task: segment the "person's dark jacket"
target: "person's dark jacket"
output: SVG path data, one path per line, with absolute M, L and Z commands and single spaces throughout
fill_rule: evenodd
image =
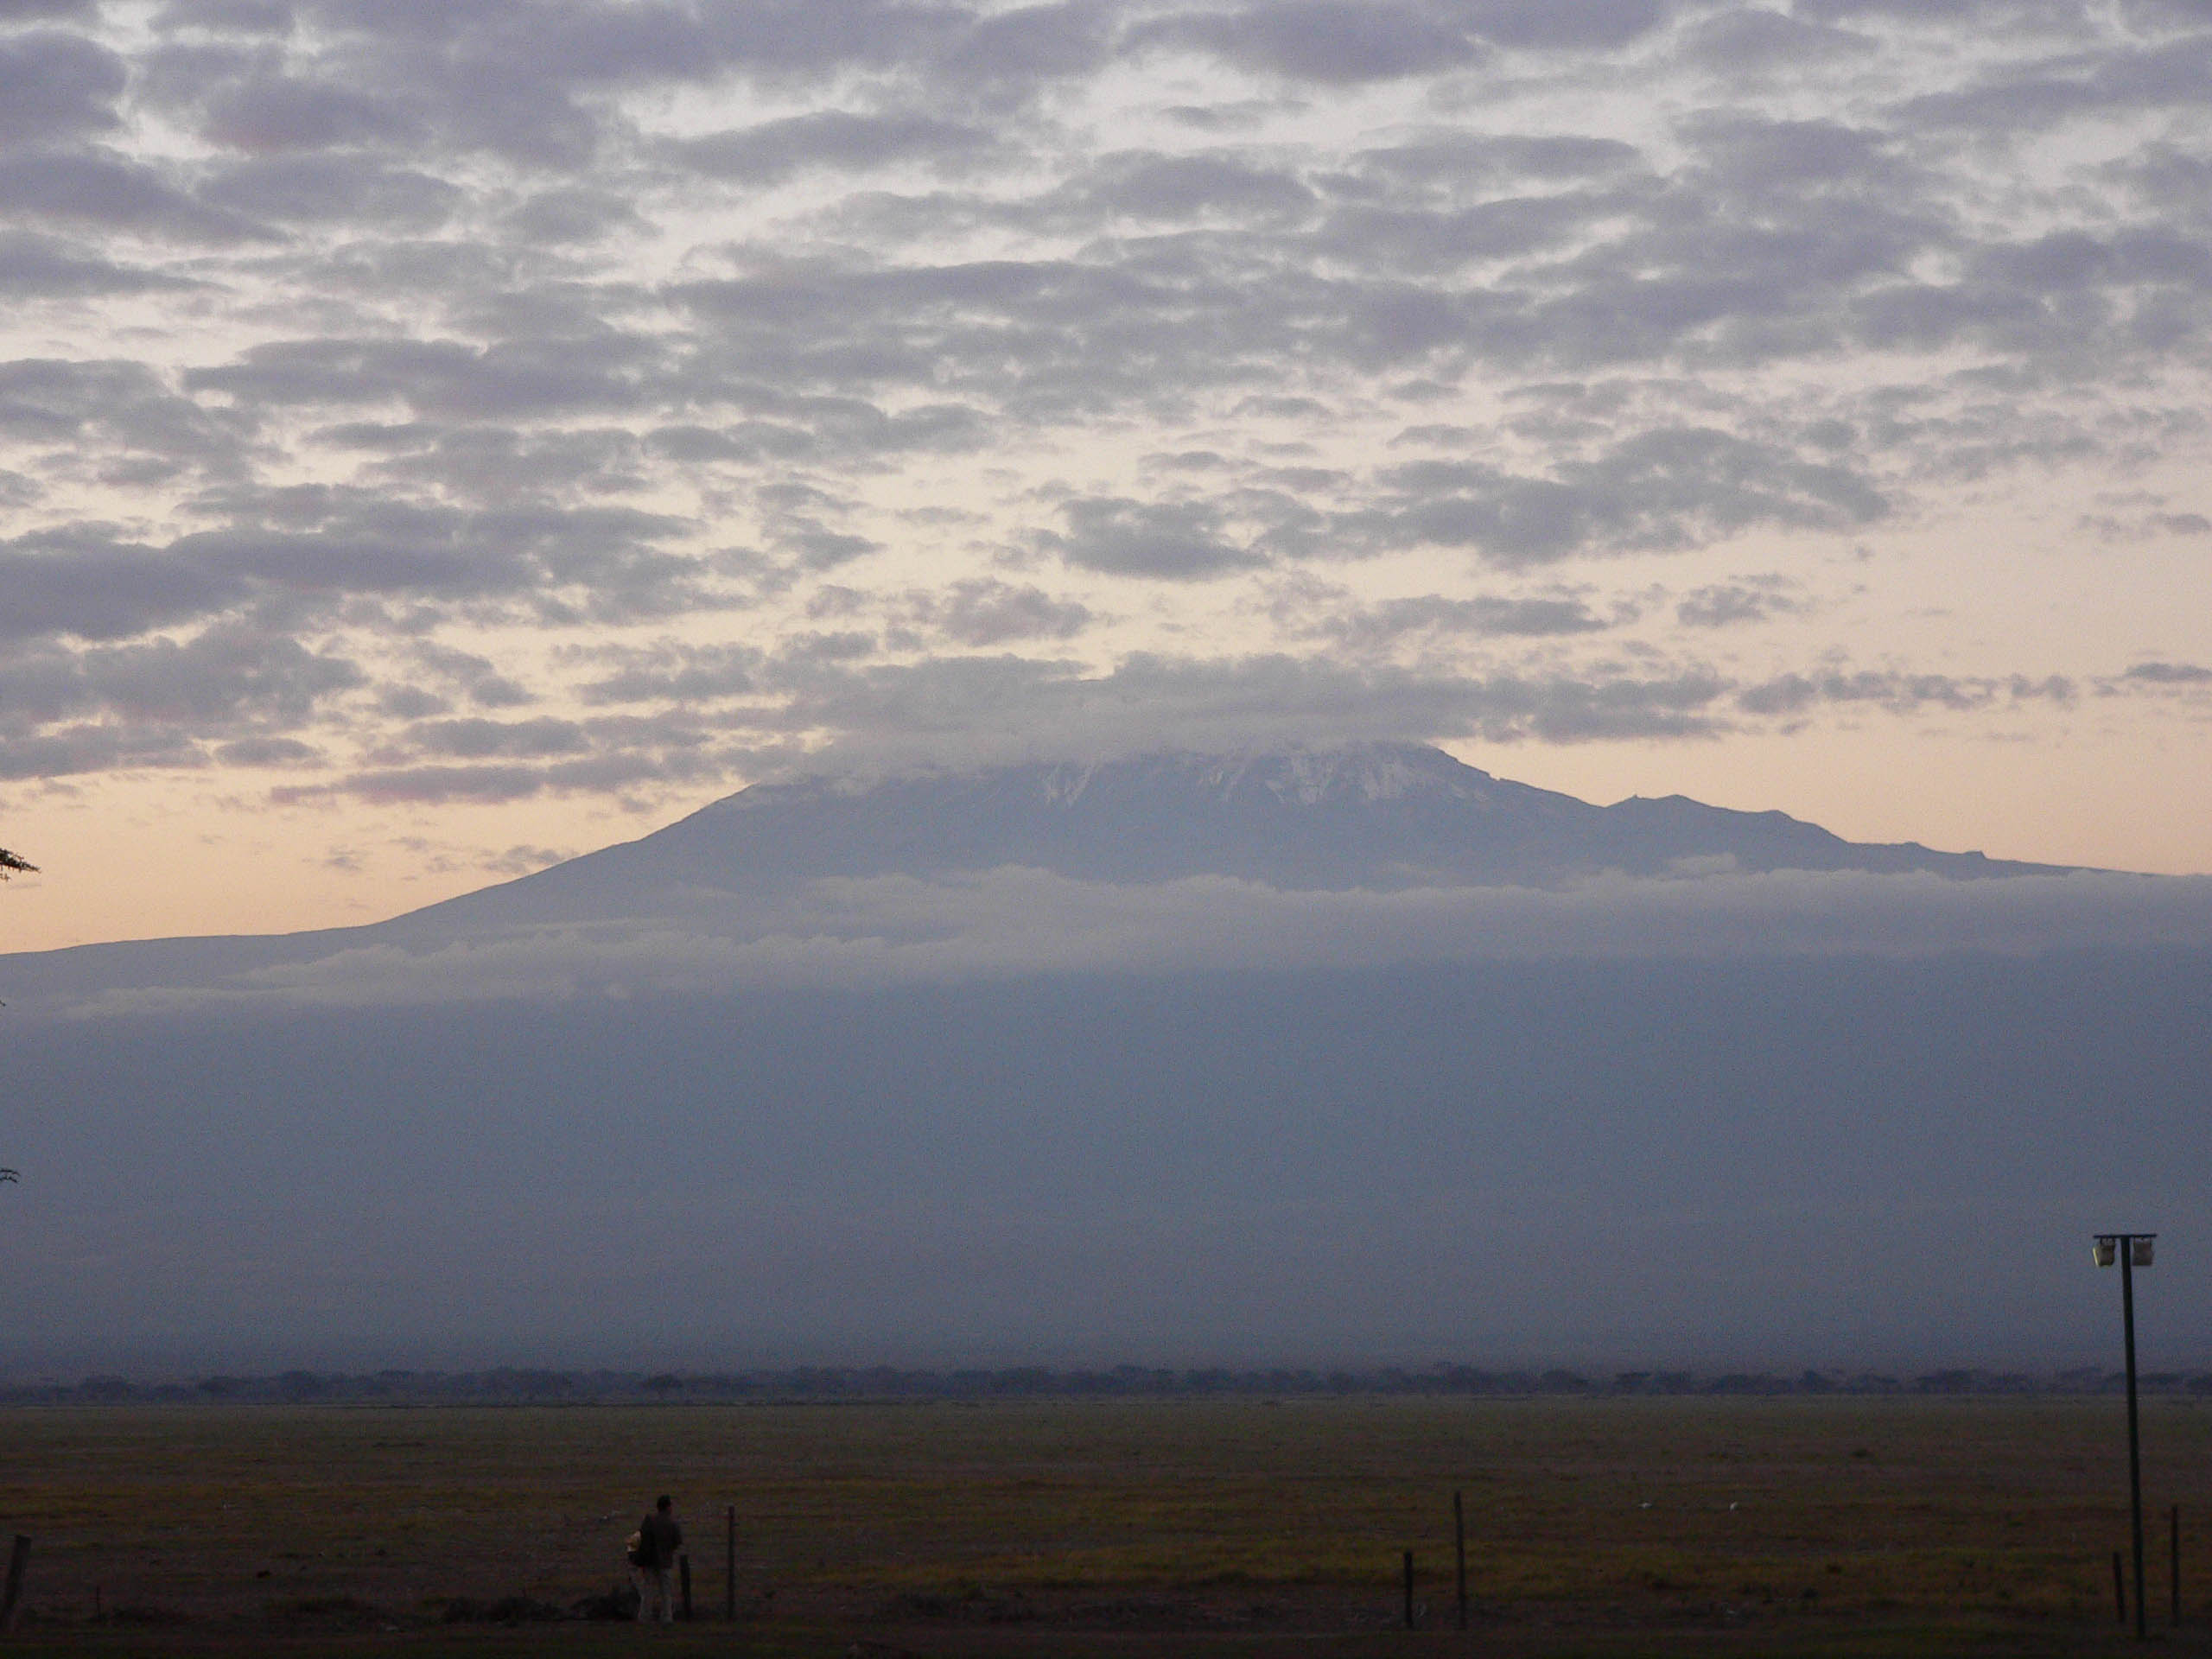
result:
M 657 1510 L 645 1516 L 639 1529 L 639 1555 L 640 1567 L 652 1570 L 665 1570 L 672 1566 L 683 1541 L 681 1527 L 672 1516 L 661 1514 Z

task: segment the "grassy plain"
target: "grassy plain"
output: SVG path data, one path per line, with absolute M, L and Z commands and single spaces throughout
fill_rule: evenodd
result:
M 0 1528 L 34 1537 L 24 1621 L 4 1645 L 22 1653 L 517 1654 L 631 1651 L 811 1655 L 1163 1654 L 2072 1654 L 2119 1649 L 2109 1557 L 2126 1541 L 2123 1409 L 2115 1399 L 1790 1397 L 1254 1400 L 573 1408 L 96 1408 L 0 1411 Z M 2212 1624 L 2212 1408 L 2161 1399 L 2145 1402 L 2146 1497 L 2155 1509 L 2151 1602 L 2166 1651 L 2199 1651 Z M 448 1603 L 516 1597 L 563 1609 L 618 1580 L 621 1542 L 655 1491 L 673 1492 L 690 1535 L 702 1624 L 664 1635 L 575 1624 L 502 1627 L 443 1623 Z M 1473 1630 L 1452 1630 L 1452 1491 L 1467 1500 Z M 2165 1505 L 2183 1506 L 2184 1630 L 2166 1635 Z M 740 1624 L 722 1625 L 724 1506 L 737 1509 Z M 1427 1629 L 1399 1629 L 1401 1551 L 1414 1550 Z

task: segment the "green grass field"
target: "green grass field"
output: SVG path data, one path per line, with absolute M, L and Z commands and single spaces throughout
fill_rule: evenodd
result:
M 0 1412 L 0 1527 L 34 1537 L 23 1619 L 6 1645 L 20 1652 L 595 1653 L 653 1639 L 666 1654 L 1178 1654 L 2082 1653 L 2119 1647 L 2109 1557 L 2126 1542 L 2123 1408 L 2103 1398 L 1703 1398 L 1167 1402 L 556 1408 L 56 1408 Z M 2169 1651 L 2196 1650 L 2212 1623 L 2212 1411 L 2159 1399 L 2145 1415 L 2154 1624 Z M 562 1609 L 618 1581 L 622 1541 L 658 1491 L 674 1493 L 691 1541 L 698 1625 L 650 1637 L 619 1626 L 444 1623 L 450 1603 L 519 1598 Z M 1451 1496 L 1466 1500 L 1473 1628 L 1453 1630 Z M 2184 1630 L 2167 1634 L 2166 1505 L 2183 1508 Z M 724 1511 L 737 1511 L 739 1624 L 724 1624 Z M 1427 1628 L 1401 1629 L 1400 1560 L 1413 1549 Z

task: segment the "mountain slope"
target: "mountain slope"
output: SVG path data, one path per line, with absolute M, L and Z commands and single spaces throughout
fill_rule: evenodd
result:
M 698 892 L 741 893 L 825 876 L 937 875 L 1017 865 L 1085 880 L 1140 884 L 1217 874 L 1290 889 L 1401 888 L 1415 885 L 1548 886 L 1604 871 L 1662 875 L 1687 863 L 1750 871 L 1796 869 L 1974 877 L 2058 873 L 2060 868 L 1936 852 L 1920 846 L 1854 844 L 1783 813 L 1727 811 L 1678 797 L 1630 799 L 1609 807 L 1494 777 L 1431 747 L 1377 744 L 1339 750 L 1230 757 L 1173 753 L 1090 765 L 1030 765 L 969 774 L 894 779 L 864 786 L 828 779 L 753 787 L 655 833 L 402 918 L 407 928 L 613 919 L 679 909 Z
M 1778 812 L 1736 812 L 1675 797 L 1601 805 L 1491 776 L 1430 747 L 1381 745 L 1232 757 L 1171 753 L 1097 764 L 1038 765 L 864 782 L 824 778 L 751 787 L 655 833 L 377 924 L 286 935 L 123 942 L 6 957 L 0 996 L 57 1001 L 126 986 L 238 984 L 348 952 L 417 954 L 564 928 L 605 938 L 662 924 L 728 936 L 844 937 L 857 930 L 836 893 L 810 896 L 809 884 L 828 878 L 899 877 L 941 885 L 1012 868 L 1109 887 L 1125 897 L 1183 877 L 1227 876 L 1280 894 L 1388 893 L 1414 888 L 1560 889 L 1605 871 L 1649 877 L 1680 873 L 1808 871 L 1977 878 L 2063 873 L 2062 868 L 1900 845 L 1856 844 Z M 1032 909 L 1008 924 L 1034 935 L 1056 924 Z M 1200 934 L 1206 925 L 1180 910 L 1160 925 Z M 937 919 L 878 922 L 895 931 L 944 925 Z M 963 901 L 949 889 L 939 896 L 956 912 Z

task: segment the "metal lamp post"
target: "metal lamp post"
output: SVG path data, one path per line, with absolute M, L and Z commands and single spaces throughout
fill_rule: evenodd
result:
M 2099 1268 L 2120 1267 L 2126 1361 L 2135 1630 L 2138 1638 L 2147 1637 L 2145 1573 L 2145 1541 L 2139 1455 L 2139 1428 L 2132 1272 L 2135 1268 L 2152 1265 L 2155 1233 L 2094 1235 L 2093 1258 Z

